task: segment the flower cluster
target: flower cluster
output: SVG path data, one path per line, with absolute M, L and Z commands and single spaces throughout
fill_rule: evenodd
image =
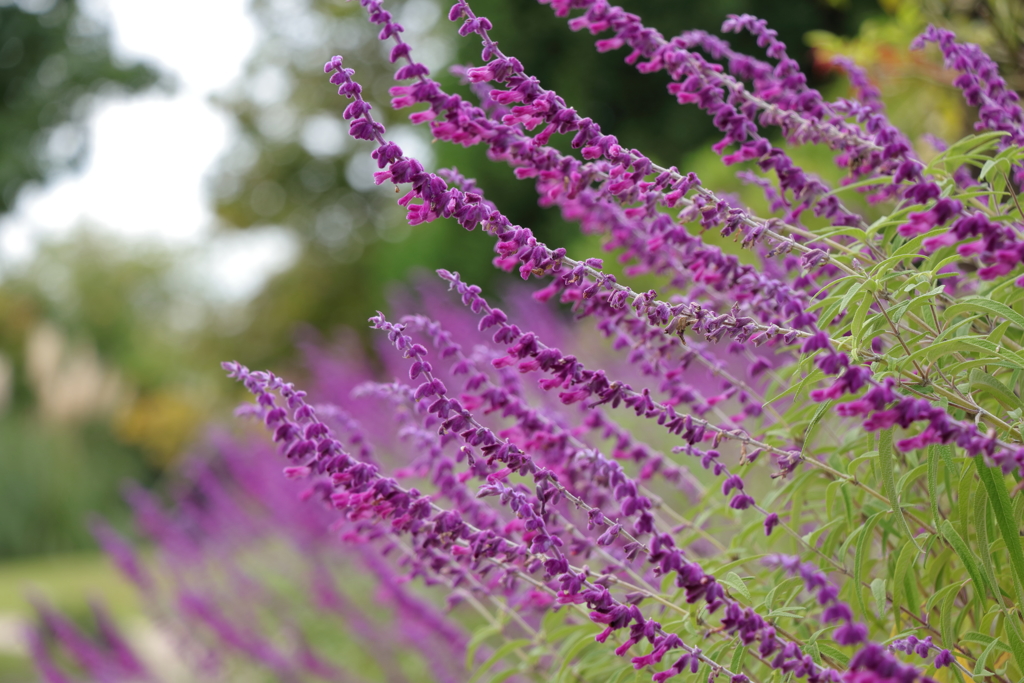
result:
M 443 231 L 446 219 L 492 240 L 496 268 L 543 282 L 529 297 L 508 293 L 501 307 L 453 270 L 437 270 L 449 292 L 425 283 L 400 314 L 371 316 L 381 374 L 314 349 L 310 396 L 277 375 L 226 362 L 225 369 L 256 397 L 242 412 L 267 426 L 297 490 L 260 483 L 257 494 L 301 550 L 316 554 L 331 535 L 378 576 L 404 628 L 440 635 L 482 673 L 501 662 L 501 676 L 544 679 L 567 670 L 578 680 L 617 680 L 635 669 L 657 683 L 697 675 L 753 683 L 789 676 L 815 683 L 913 683 L 972 672 L 1005 683 L 1024 675 L 1024 630 L 1008 596 L 1024 599 L 1024 560 L 1017 531 L 1020 507 L 1006 477 L 1024 477 L 1021 377 L 1024 372 L 1024 217 L 1018 205 L 1024 122 L 1017 100 L 983 52 L 931 27 L 914 46 L 937 43 L 968 103 L 979 108 L 978 132 L 926 162 L 887 117 L 880 93 L 854 63 L 842 62 L 855 96 L 831 101 L 811 86 L 774 30 L 750 15 L 728 16 L 722 33 L 750 33 L 766 56 L 743 55 L 717 35 L 691 30 L 669 39 L 608 0 L 543 0 L 576 31 L 589 30 L 599 52 L 628 49 L 625 60 L 643 74 L 664 71 L 676 102 L 705 110 L 723 136 L 713 148 L 738 176 L 764 190 L 769 210 L 761 213 L 683 169 L 659 164 L 578 112 L 497 45 L 492 22 L 458 0 L 447 15 L 462 36 L 482 43 L 482 64 L 456 67 L 464 91 L 450 92 L 431 76 L 382 0 L 360 0 L 396 68 L 391 104 L 441 141 L 476 147 L 534 185 L 539 199 L 618 256 L 622 267 L 543 242 L 531 228 L 514 224 L 474 182 L 450 168 L 433 172 L 390 140 L 354 70 L 336 55 L 323 68 L 346 101 L 342 116 L 376 162 L 375 182 L 394 184 L 409 225 Z M 195 586 L 182 567 L 175 598 L 181 618 L 280 676 L 325 675 L 336 666 L 305 646 L 279 648 Z M 231 547 L 200 543 L 140 496 L 135 505 L 145 533 L 185 563 L 199 564 Z M 261 538 L 260 527 L 208 506 L 187 519 L 204 533 L 239 544 Z M 797 164 L 787 147 L 825 144 L 844 177 L 837 188 Z M 140 589 L 156 582 L 116 536 L 101 537 Z M 45 621 L 90 672 L 103 663 L 44 610 Z M 415 578 L 447 598 L 447 618 L 400 587 Z M 314 559 L 318 604 L 329 610 L 344 602 Z M 468 642 L 457 625 L 485 623 Z M 135 671 L 124 656 L 113 670 Z M 209 500 L 225 498 L 211 482 Z

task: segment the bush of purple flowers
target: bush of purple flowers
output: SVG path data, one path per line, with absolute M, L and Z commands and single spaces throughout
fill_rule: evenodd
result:
M 332 583 L 376 580 L 398 627 L 370 640 L 380 662 L 399 641 L 418 646 L 435 680 L 712 680 L 907 683 L 932 679 L 1014 681 L 1024 676 L 1024 560 L 1020 530 L 1024 514 L 1021 376 L 1024 371 L 1024 216 L 1016 195 L 1024 179 L 1024 114 L 987 55 L 941 28 L 927 29 L 913 47 L 936 46 L 968 103 L 978 109 L 977 132 L 925 160 L 888 120 L 878 93 L 853 63 L 844 63 L 856 97 L 829 101 L 811 87 L 772 29 L 751 16 L 730 16 L 722 31 L 755 35 L 764 58 L 739 54 L 719 37 L 691 30 L 669 40 L 608 0 L 543 0 L 576 31 L 591 31 L 599 51 L 622 50 L 640 73 L 666 72 L 672 97 L 705 110 L 724 135 L 713 149 L 765 194 L 767 210 L 759 213 L 704 185 L 694 173 L 659 166 L 568 106 L 490 38 L 491 23 L 461 0 L 448 13 L 463 37 L 482 42 L 482 66 L 461 68 L 466 94 L 447 93 L 422 65 L 381 0 L 360 0 L 396 67 L 392 104 L 444 142 L 476 146 L 536 184 L 539 200 L 602 241 L 625 265 L 617 277 L 598 259 L 546 244 L 502 214 L 473 183 L 453 170 L 430 172 L 389 140 L 355 74 L 337 55 L 324 68 L 344 98 L 352 137 L 372 144 L 377 184 L 394 183 L 411 226 L 448 219 L 494 240 L 494 266 L 543 284 L 507 313 L 455 272 L 437 271 L 452 299 L 429 293 L 397 317 L 375 314 L 387 382 L 375 381 L 359 363 L 313 348 L 313 396 L 275 375 L 227 362 L 225 369 L 257 398 L 241 411 L 266 423 L 285 462 L 284 473 L 255 447 L 222 443 L 217 468 L 192 475 L 171 519 L 139 496 L 140 523 L 158 548 L 162 578 L 151 577 L 131 550 L 106 530 L 101 536 L 133 579 L 186 640 L 203 634 L 193 661 L 213 671 L 229 652 L 284 679 L 339 678 L 349 655 L 310 646 L 298 624 L 340 614 L 349 621 L 367 618 Z M 100 680 L 134 680 L 151 675 L 110 627 L 91 642 L 46 608 L 33 647 L 45 676 L 60 681 L 69 662 Z M 277 604 L 258 583 L 249 591 L 239 555 L 275 542 L 302 572 L 305 617 L 274 609 L 258 618 L 246 615 L 258 605 Z M 785 148 L 826 145 L 844 176 L 835 187 L 798 166 Z M 578 324 L 569 329 L 546 311 L 556 301 L 571 309 Z M 602 351 L 581 328 L 609 340 Z M 733 238 L 733 251 L 708 235 Z M 657 292 L 630 283 L 659 281 Z

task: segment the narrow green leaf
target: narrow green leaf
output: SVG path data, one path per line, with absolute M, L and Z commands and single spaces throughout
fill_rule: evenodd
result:
M 748 605 L 751 603 L 751 596 L 749 591 L 742 579 L 736 574 L 730 571 L 723 576 L 718 576 L 718 581 L 733 590 L 740 594 Z
M 955 554 L 954 550 L 947 544 L 938 551 L 938 555 L 933 559 L 929 559 L 926 565 L 927 570 L 921 585 L 930 586 L 940 585 L 937 580 Z M 937 535 L 932 537 L 933 540 L 941 542 L 941 536 Z M 929 548 L 925 548 L 930 552 L 934 549 Z
M 940 163 L 949 164 L 948 168 L 950 173 L 964 163 L 962 156 L 972 152 L 976 154 L 994 148 L 999 139 L 1010 134 L 1004 131 L 995 131 L 974 135 L 970 135 L 954 143 L 946 150 L 931 161 L 928 168 L 936 167 Z
M 855 348 L 859 348 L 860 346 L 863 323 L 871 306 L 875 301 L 874 297 L 871 293 L 866 292 L 854 314 L 851 327 Z
M 740 646 L 735 648 L 730 663 L 730 670 L 733 672 L 740 672 L 744 665 L 745 656 L 748 648 Z
M 849 662 L 849 657 L 837 649 L 824 643 L 819 642 L 817 645 L 822 655 L 823 655 L 831 659 L 840 664 L 844 668 L 848 666 Z M 733 671 L 737 671 L 734 668 Z
M 570 610 L 562 609 L 555 611 L 549 611 L 544 617 L 541 623 L 542 631 L 550 636 L 550 634 L 561 626 L 565 622 Z
M 894 479 L 893 466 L 892 439 L 893 427 L 879 432 L 879 460 L 884 489 L 889 500 L 892 509 L 904 534 L 910 539 L 918 550 L 922 550 L 918 545 L 907 523 L 900 505 L 896 484 Z
M 990 546 L 991 542 L 988 535 L 988 515 L 989 505 L 988 496 L 984 487 L 975 492 L 975 499 L 973 523 L 982 564 L 982 569 L 988 581 L 993 588 L 995 597 L 1002 608 L 1006 608 L 1000 588 L 994 572 Z
M 979 455 L 974 458 L 977 471 L 986 491 L 999 528 L 1009 555 L 1018 606 L 1024 605 L 1024 552 L 1021 547 L 1021 540 L 1011 504 L 1001 472 L 997 469 L 990 468 L 984 463 L 983 456 Z M 1012 614 L 1006 614 L 1007 634 L 1018 668 L 1024 669 L 1024 638 L 1017 617 Z M 1001 590 L 998 583 L 993 583 L 993 591 L 997 593 Z M 1002 596 L 998 595 L 998 599 L 1002 604 Z
M 886 608 L 886 581 L 880 578 L 876 578 L 871 583 L 871 590 L 875 601 L 878 615 L 885 614 Z
M 965 468 L 962 474 L 958 487 L 957 503 L 958 509 L 957 523 L 962 536 L 967 537 L 969 525 L 968 523 L 970 506 L 971 495 L 975 480 L 973 474 L 969 468 Z
M 1016 409 L 1024 409 L 1024 403 L 1008 388 L 1001 382 L 990 374 L 977 369 L 970 370 L 970 383 L 972 390 L 979 391 L 983 391 L 991 395 L 999 401 L 1002 405 L 1011 410 Z
M 851 529 L 843 543 L 838 553 L 840 557 L 845 557 L 850 548 L 859 538 L 864 530 L 863 525 L 851 525 Z
M 839 487 L 843 497 L 844 511 L 848 526 L 848 529 L 852 529 L 856 526 L 854 522 L 854 508 L 849 489 L 849 487 Z M 844 543 L 843 556 L 846 554 L 847 544 Z
M 863 462 L 869 462 L 878 457 L 878 451 L 870 451 L 852 459 L 847 467 L 847 475 L 856 476 L 857 469 Z
M 675 582 L 676 576 L 673 572 L 667 572 L 662 579 L 660 586 L 660 593 L 664 595 L 668 594 Z
M 858 281 L 851 287 L 849 289 L 838 303 L 837 314 L 846 311 L 854 297 L 860 292 L 864 284 L 863 281 Z
M 927 467 L 927 463 L 922 463 L 908 472 L 904 473 L 897 482 L 896 487 L 897 494 L 902 501 L 906 487 L 926 472 Z
M 940 527 L 941 534 L 951 545 L 970 575 L 977 595 L 983 595 L 990 587 L 975 561 L 973 553 L 949 521 L 945 519 Z
M 804 444 L 810 444 L 815 429 L 823 416 L 827 414 L 834 401 L 831 399 L 819 405 L 819 406 L 804 432 Z
M 996 648 L 1004 652 L 1011 652 L 1011 649 L 996 638 L 991 636 L 974 631 L 972 631 L 965 634 L 960 640 L 986 645 L 996 642 Z
M 985 665 L 989 656 L 996 648 L 998 641 L 994 641 L 989 644 L 978 658 L 972 675 L 976 678 L 981 676 L 992 675 L 992 672 L 986 670 Z
M 899 555 L 893 572 L 893 610 L 896 628 L 900 628 L 900 609 L 907 597 L 904 585 L 907 578 L 907 574 L 919 552 L 912 539 L 907 541 Z
M 767 619 L 773 619 L 781 617 L 785 617 L 797 619 L 804 619 L 806 615 L 800 614 L 784 609 L 770 611 L 766 616 Z M 790 610 L 794 608 L 791 607 Z
M 561 625 L 550 632 L 546 632 L 545 643 L 552 644 L 559 642 L 570 635 L 579 631 L 581 627 L 577 624 Z M 559 610 L 563 612 L 567 610 Z
M 465 660 L 465 667 L 467 671 L 473 670 L 475 657 L 477 650 L 484 641 L 493 636 L 500 634 L 502 630 L 501 625 L 493 625 L 484 628 L 473 635 L 467 644 L 467 648 Z
M 955 452 L 954 448 L 952 444 L 941 444 L 933 447 L 942 459 L 945 466 L 950 481 L 956 481 L 960 471 L 960 469 L 953 459 Z M 951 513 L 954 508 L 953 494 L 951 487 L 947 489 L 947 495 L 949 502 Z
M 934 298 L 944 291 L 944 285 L 938 285 L 929 291 L 917 296 L 908 302 L 906 306 L 897 311 L 890 310 L 890 317 L 894 325 L 898 325 L 906 313 L 913 311 Z
M 624 678 L 631 674 L 639 674 L 640 672 L 635 670 L 631 667 L 627 667 L 625 668 L 621 668 L 620 671 L 607 683 L 621 683 Z
M 940 632 L 942 639 L 943 645 L 946 649 L 953 650 L 957 641 L 957 635 L 955 625 L 955 601 L 960 589 L 949 592 L 942 601 L 940 609 Z M 979 586 L 975 583 L 975 592 Z
M 560 649 L 558 655 L 562 662 L 558 674 L 559 679 L 576 657 L 581 653 L 583 649 L 595 642 L 589 633 L 582 633 L 569 639 Z
M 864 601 L 861 588 L 864 582 L 864 565 L 870 550 L 870 542 L 872 538 L 874 528 L 883 513 L 879 512 L 871 515 L 862 527 L 857 543 L 854 564 L 854 577 L 855 591 L 862 614 L 866 620 L 868 613 L 867 607 Z
M 925 359 L 933 361 L 957 352 L 971 354 L 982 359 L 986 358 L 999 359 L 1016 368 L 1024 367 L 1024 359 L 1010 351 L 979 336 L 973 335 L 972 336 L 951 338 L 929 345 L 923 346 L 906 358 L 910 361 Z
M 837 479 L 834 481 L 830 482 L 825 491 L 825 506 L 824 510 L 826 516 L 831 516 L 831 512 L 835 501 L 835 497 L 839 488 L 847 481 L 843 479 Z
M 974 458 L 977 471 L 988 493 L 988 497 L 991 502 L 997 524 L 1007 548 L 1013 573 L 1015 578 L 1014 584 L 1016 588 L 1018 605 L 1024 605 L 1024 552 L 1021 548 L 1021 539 L 1015 522 L 1012 508 L 1001 473 L 997 474 L 998 470 L 991 468 L 984 463 L 983 456 L 979 455 Z M 1018 663 L 1024 668 L 1024 660 Z
M 939 456 L 936 447 L 933 445 L 928 448 L 927 454 L 928 476 L 928 489 L 931 508 L 932 523 L 935 528 L 939 527 L 940 521 L 938 489 L 939 480 L 938 476 Z
M 802 537 L 809 545 L 814 546 L 821 535 L 836 526 L 844 522 L 843 518 L 839 517 L 834 517 L 827 523 L 815 529 Z
M 926 602 L 925 614 L 930 614 L 935 605 L 939 603 L 952 591 L 958 591 L 962 589 L 963 584 L 954 584 L 956 583 L 945 586 L 931 595 Z

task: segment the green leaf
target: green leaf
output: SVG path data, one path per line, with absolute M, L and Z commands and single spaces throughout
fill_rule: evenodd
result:
M 989 583 L 994 589 L 994 594 L 1001 607 L 1005 610 L 1005 603 L 994 572 L 991 554 L 991 544 L 988 534 L 988 517 L 989 503 L 986 491 L 983 487 L 974 494 L 975 501 L 973 523 L 982 564 L 982 569 Z
M 894 480 L 892 444 L 893 427 L 879 432 L 879 460 L 884 489 L 888 498 L 892 509 L 904 534 L 910 539 L 918 550 L 923 552 L 913 535 L 907 523 L 900 505 L 897 488 Z
M 988 675 L 993 675 L 993 672 L 987 671 L 985 668 L 985 664 L 992 651 L 996 649 L 997 643 L 999 641 L 994 641 L 988 645 L 977 660 L 974 670 L 972 674 L 975 678 Z
M 839 664 L 844 668 L 848 666 L 849 662 L 849 657 L 845 654 L 832 646 L 819 642 L 817 645 L 822 655 L 826 656 Z
M 957 591 L 961 590 L 964 584 L 955 584 L 955 583 L 943 587 L 931 595 L 926 602 L 925 614 L 930 614 L 936 603 L 940 603 L 951 591 Z
M 866 293 L 856 310 L 852 319 L 852 324 L 851 328 L 855 347 L 859 349 L 861 342 L 861 333 L 864 321 L 870 309 L 871 305 L 875 303 L 875 298 L 871 293 Z
M 884 579 L 876 578 L 871 583 L 871 589 L 876 605 L 878 614 L 884 614 L 886 610 L 886 583 Z
M 490 668 L 517 649 L 531 644 L 530 639 L 514 639 L 506 642 L 498 648 L 490 658 L 478 669 L 473 674 L 470 678 L 470 683 L 476 680 L 483 674 L 490 670 Z
M 815 385 L 825 376 L 823 372 L 815 366 L 812 365 L 810 370 L 805 378 L 800 383 L 792 385 L 784 391 L 772 397 L 764 403 L 764 408 L 786 397 L 794 394 L 801 395 L 808 384 Z M 811 361 L 811 356 L 806 359 Z
M 932 522 L 936 529 L 939 527 L 940 521 L 938 490 L 938 475 L 939 455 L 936 447 L 933 445 L 928 448 L 927 454 L 928 476 L 928 496 L 930 501 L 931 507 Z
M 477 632 L 472 636 L 467 645 L 465 661 L 465 667 L 467 671 L 473 670 L 476 651 L 484 641 L 493 636 L 498 635 L 502 632 L 502 627 L 498 624 L 488 626 Z
M 581 626 L 577 624 L 570 624 L 558 627 L 552 631 L 546 633 L 545 641 L 550 644 L 553 644 L 559 642 L 573 633 L 578 632 Z M 563 612 L 567 610 L 559 610 Z
M 952 444 L 943 444 L 934 446 L 934 447 L 945 465 L 948 476 L 951 481 L 956 481 L 960 473 L 960 469 L 953 459 L 955 452 Z M 954 507 L 953 494 L 951 488 L 947 490 L 947 497 L 949 498 L 950 512 Z M 935 527 L 938 528 L 938 523 Z
M 990 588 L 984 576 L 977 566 L 972 552 L 948 520 L 944 520 L 940 527 L 941 534 L 950 544 L 967 570 L 974 584 L 976 594 L 982 595 Z
M 814 431 L 823 416 L 827 414 L 834 401 L 830 399 L 825 402 L 820 404 L 804 432 L 804 444 L 810 444 Z
M 955 646 L 957 641 L 955 623 L 955 601 L 960 589 L 950 592 L 943 598 L 940 610 L 940 632 L 944 648 L 952 650 Z M 979 590 L 977 584 L 975 584 L 975 591 Z M 959 587 L 962 588 L 964 584 Z
M 1014 579 L 1013 583 L 1016 593 L 1018 606 L 1024 605 L 1024 551 L 1022 551 L 1020 536 L 1002 474 L 997 470 L 989 467 L 984 463 L 983 456 L 979 455 L 974 458 L 976 468 L 988 494 L 989 501 L 1008 552 Z M 1017 617 L 1008 613 L 1004 622 L 1008 625 L 1007 634 L 1018 668 L 1024 669 L 1024 640 Z M 997 593 L 1000 589 L 996 583 L 992 588 Z
M 847 475 L 856 476 L 857 468 L 863 463 L 874 459 L 878 457 L 878 451 L 871 451 L 859 456 L 850 461 L 849 465 L 847 467 Z
M 970 371 L 970 382 L 972 390 L 977 391 L 983 391 L 991 395 L 995 398 L 1004 406 L 1009 409 L 1024 409 L 1024 403 L 1008 388 L 997 379 L 988 373 L 975 369 Z
M 860 293 L 864 284 L 863 281 L 858 281 L 848 290 L 838 304 L 836 314 L 840 313 L 847 310 L 851 302 L 856 295 Z
M 907 312 L 916 310 L 917 308 L 933 299 L 944 291 L 944 285 L 938 285 L 930 290 L 910 300 L 907 305 L 899 310 L 890 309 L 890 316 L 894 325 L 899 325 L 903 317 Z
M 897 559 L 893 575 L 893 611 L 895 619 L 896 628 L 900 628 L 900 610 L 906 597 L 904 585 L 907 578 L 907 574 L 919 552 L 915 542 L 911 538 L 905 544 Z
M 804 541 L 808 543 L 812 547 L 816 545 L 817 539 L 824 533 L 830 530 L 831 528 L 843 523 L 845 520 L 841 517 L 834 517 L 827 523 L 815 529 L 802 537 Z
M 788 611 L 787 609 L 780 609 L 772 611 L 766 615 L 766 619 L 771 619 L 783 617 L 798 619 L 802 619 L 806 618 L 806 615 L 796 613 L 789 610 L 795 609 L 791 606 Z
M 991 468 L 983 462 L 983 456 L 979 455 L 974 458 L 977 471 L 988 493 L 998 526 L 1009 553 L 1011 565 L 1015 580 L 1014 584 L 1017 590 L 1017 599 L 1018 605 L 1024 605 L 1024 552 L 1021 548 L 1021 542 L 1019 532 L 1015 522 L 1012 508 L 1001 473 L 997 474 L 998 470 Z M 1024 668 L 1024 660 L 1018 663 Z
M 752 603 L 750 592 L 741 578 L 735 573 L 730 571 L 723 576 L 718 577 L 718 581 L 741 595 L 748 605 Z
M 940 163 L 946 166 L 948 173 L 952 173 L 955 169 L 963 164 L 968 155 L 976 155 L 994 148 L 1001 137 L 1010 134 L 1004 131 L 995 131 L 981 134 L 968 136 L 953 144 L 946 150 L 932 159 L 925 171 L 939 168 Z
M 556 611 L 549 611 L 544 617 L 541 623 L 541 630 L 550 637 L 550 634 L 561 626 L 565 621 L 569 613 L 568 609 L 560 609 Z
M 641 671 L 636 671 L 630 667 L 626 667 L 621 669 L 608 683 L 620 683 L 624 678 L 630 674 L 634 674 L 634 680 L 636 676 Z
M 969 469 L 965 469 L 962 474 L 958 487 L 957 503 L 958 509 L 958 515 L 957 520 L 960 532 L 964 536 L 968 536 L 969 523 L 968 525 L 971 495 L 975 480 L 973 474 Z
M 870 551 L 870 544 L 874 527 L 883 513 L 879 512 L 872 515 L 863 526 L 857 542 L 854 564 L 854 577 L 855 591 L 863 616 L 867 619 L 868 611 L 862 595 L 861 585 L 863 585 L 864 563 Z M 884 613 L 884 609 L 878 613 Z
M 562 663 L 558 673 L 558 678 L 561 678 L 563 674 L 577 656 L 587 647 L 595 643 L 590 632 L 585 632 L 571 638 L 559 649 L 558 656 Z
M 924 359 L 931 361 L 959 352 L 977 355 L 981 353 L 981 358 L 997 358 L 1016 368 L 1024 367 L 1024 359 L 982 337 L 981 336 L 956 337 L 924 346 L 907 357 L 907 363 Z
M 902 499 L 907 486 L 923 474 L 925 474 L 927 467 L 927 463 L 922 463 L 908 472 L 904 473 L 897 482 L 896 487 L 898 496 Z
M 992 644 L 994 641 L 996 644 L 996 648 L 1004 652 L 1011 652 L 1011 649 L 996 638 L 991 636 L 974 631 L 965 634 L 961 639 L 963 641 L 976 643 L 986 645 Z
M 963 313 L 975 314 L 980 310 L 1016 324 L 1019 328 L 1024 329 L 1024 317 L 1006 304 L 983 297 L 971 297 L 959 301 L 943 310 L 943 317 L 950 320 L 957 315 Z
M 831 512 L 834 505 L 836 494 L 840 487 L 844 485 L 846 481 L 845 479 L 837 479 L 834 481 L 830 482 L 826 488 L 825 495 L 825 503 L 824 512 L 826 516 L 831 516 Z
M 730 670 L 735 673 L 740 672 L 743 668 L 745 656 L 747 653 L 747 648 L 741 646 L 735 648 L 730 664 Z
M 945 544 L 945 547 L 938 551 L 938 555 L 933 559 L 929 559 L 926 565 L 927 569 L 921 583 L 922 586 L 933 585 L 940 585 L 937 580 L 955 554 L 952 548 Z M 933 541 L 941 541 L 941 537 L 937 535 L 931 537 Z M 934 549 L 928 548 L 930 552 Z
M 676 577 L 673 572 L 667 572 L 662 579 L 660 586 L 660 593 L 663 595 L 669 594 L 673 585 L 674 585 Z

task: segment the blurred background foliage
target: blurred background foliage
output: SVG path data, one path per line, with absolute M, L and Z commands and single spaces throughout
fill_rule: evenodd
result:
M 0 138 L 0 214 L 9 211 L 22 187 L 29 183 L 45 181 L 62 170 L 78 166 L 86 154 L 88 141 L 84 125 L 96 98 L 139 91 L 156 85 L 159 75 L 152 67 L 142 64 L 119 64 L 111 56 L 108 31 L 80 9 L 76 1 L 23 0 L 17 3 L 1 2 L 0 8 Z
M 552 243 L 597 256 L 597 248 L 552 212 L 539 208 L 531 182 L 516 181 L 509 168 L 488 162 L 482 150 L 436 145 L 387 106 L 392 70 L 357 4 L 322 0 L 251 0 L 261 38 L 241 78 L 215 101 L 237 123 L 235 140 L 214 171 L 208 192 L 225 233 L 275 225 L 289 230 L 299 247 L 293 264 L 248 301 L 226 301 L 198 290 L 194 264 L 197 251 L 118 244 L 98 226 L 82 226 L 70 239 L 43 245 L 32 261 L 0 273 L 0 560 L 92 548 L 85 521 L 92 512 L 117 520 L 125 516 L 118 490 L 126 477 L 156 486 L 212 418 L 227 417 L 237 394 L 220 375 L 219 360 L 232 359 L 284 373 L 301 367 L 294 342 L 303 329 L 328 336 L 343 325 L 363 331 L 368 312 L 385 307 L 388 293 L 418 269 L 453 268 L 493 292 L 505 276 L 490 266 L 490 240 L 445 221 L 409 229 L 390 189 L 372 186 L 370 146 L 349 140 L 341 115 L 344 105 L 320 68 L 328 56 L 341 53 L 360 79 L 394 141 L 433 168 L 454 166 L 478 183 L 514 221 L 530 226 Z M 909 42 L 930 21 L 951 27 L 994 54 L 1014 88 L 1024 88 L 1024 6 L 1016 0 L 725 0 L 714 3 L 623 2 L 667 35 L 694 27 L 716 32 L 726 14 L 748 12 L 768 19 L 827 96 L 847 95 L 847 81 L 830 64 L 834 54 L 853 56 L 882 90 L 896 124 L 908 131 L 924 156 L 934 147 L 926 132 L 951 141 L 969 131 L 973 118 L 933 52 L 908 53 Z M 150 66 L 113 59 L 105 29 L 86 17 L 75 0 L 0 0 L 0 214 L 11 210 L 21 190 L 77 165 L 88 151 L 84 123 L 97 100 L 172 83 Z M 638 76 L 618 52 L 596 54 L 590 34 L 574 34 L 550 10 L 531 0 L 476 0 L 473 7 L 494 21 L 494 37 L 548 87 L 629 146 L 643 149 L 660 163 L 696 171 L 708 183 L 758 202 L 708 148 L 718 137 L 702 111 L 680 107 L 665 92 L 665 75 Z M 446 65 L 479 63 L 479 44 L 458 38 L 438 0 L 391 2 L 417 54 L 447 86 L 465 92 L 445 70 Z M 796 153 L 811 172 L 831 173 L 828 150 L 809 148 Z M 926 97 L 904 97 L 910 81 L 929 84 Z M 746 36 L 730 38 L 752 54 L 761 54 Z

